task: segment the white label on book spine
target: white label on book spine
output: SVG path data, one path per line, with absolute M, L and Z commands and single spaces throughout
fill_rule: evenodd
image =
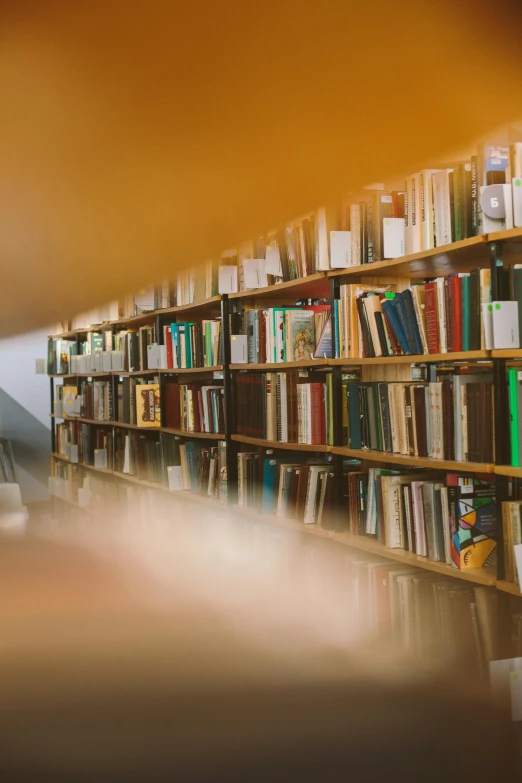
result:
M 265 270 L 266 274 L 282 277 L 282 271 L 279 247 L 275 242 L 266 246 L 265 257 Z
M 218 272 L 218 290 L 219 294 L 226 294 L 238 292 L 238 273 L 237 266 L 228 265 L 226 266 L 220 266 Z
M 405 222 L 404 218 L 383 218 L 383 254 L 385 259 L 390 259 L 400 257 L 405 254 Z
M 265 259 L 244 259 L 243 263 L 244 281 L 245 289 L 253 289 L 265 287 L 268 285 L 267 274 L 265 268 Z
M 330 262 L 331 268 L 343 268 L 351 266 L 351 231 L 330 231 Z
M 181 466 L 168 466 L 167 469 L 168 482 L 168 486 L 170 491 L 179 491 L 183 489 L 182 478 L 182 471 Z

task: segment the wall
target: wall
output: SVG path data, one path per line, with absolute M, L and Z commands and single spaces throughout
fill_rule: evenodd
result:
M 48 499 L 47 482 L 51 446 L 50 429 L 50 401 L 49 380 L 46 375 L 37 375 L 35 371 L 35 358 L 46 358 L 48 329 L 10 338 L 0 339 L 0 436 L 8 438 L 12 442 L 16 464 L 17 478 L 21 486 L 24 503 Z

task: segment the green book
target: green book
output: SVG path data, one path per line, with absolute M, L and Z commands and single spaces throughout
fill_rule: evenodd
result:
M 508 374 L 509 396 L 510 420 L 511 452 L 511 463 L 515 468 L 520 466 L 519 428 L 518 390 L 517 389 L 517 368 L 508 368 Z
M 470 300 L 469 289 L 469 275 L 463 275 L 462 278 L 462 350 L 466 351 L 470 350 L 470 328 L 469 330 L 470 322 L 470 311 L 469 304 Z

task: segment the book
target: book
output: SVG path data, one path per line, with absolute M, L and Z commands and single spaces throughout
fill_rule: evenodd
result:
M 140 427 L 158 427 L 161 422 L 161 409 L 159 384 L 138 384 L 136 388 L 137 424 Z

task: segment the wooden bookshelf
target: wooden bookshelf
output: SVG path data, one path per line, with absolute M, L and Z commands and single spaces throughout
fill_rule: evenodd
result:
M 329 451 L 329 447 L 326 445 L 317 445 L 292 443 L 273 441 L 236 434 L 233 434 L 231 437 L 234 441 L 262 447 L 268 449 L 281 449 L 295 451 L 321 452 L 324 453 Z
M 495 465 L 494 468 L 494 474 L 499 475 L 506 476 L 516 478 L 522 478 L 522 467 L 516 467 L 508 465 Z
M 229 369 L 240 371 L 282 371 L 294 369 L 300 369 L 302 370 L 328 366 L 332 360 L 324 358 L 325 359 L 316 359 L 305 361 L 284 362 L 259 364 L 231 364 Z
M 510 359 L 522 359 L 522 349 L 495 349 L 491 352 L 492 358 L 503 359 L 509 360 Z
M 335 366 L 384 365 L 397 364 L 420 364 L 450 362 L 461 362 L 481 360 L 487 360 L 490 356 L 491 352 L 486 350 L 475 350 L 477 351 L 456 352 L 432 354 L 414 355 L 405 355 L 385 357 L 350 358 L 330 359 L 326 360 L 330 365 Z
M 387 276 L 417 278 L 446 276 L 454 272 L 465 272 L 479 266 L 489 266 L 489 251 L 487 234 L 467 239 L 437 248 L 399 257 L 399 258 L 339 269 L 332 270 L 327 274 L 331 277 L 383 277 Z
M 326 272 L 317 272 L 316 274 L 266 287 L 237 292 L 229 294 L 229 299 L 266 299 L 289 298 L 300 299 L 329 297 L 330 293 L 330 286 Z
M 488 234 L 487 238 L 489 242 L 500 242 L 515 243 L 522 242 L 522 228 L 514 228 L 510 229 L 506 229 L 501 231 Z
M 334 446 L 329 448 L 332 453 L 361 460 L 367 460 L 385 463 L 392 463 L 401 465 L 445 471 L 475 473 L 494 473 L 494 465 L 487 463 L 483 463 L 436 459 L 425 457 L 412 457 L 405 455 L 374 450 L 360 449 L 352 449 L 348 447 L 336 447 Z
M 479 569 L 460 570 L 444 562 L 434 561 L 411 552 L 400 549 L 390 549 L 376 540 L 363 535 L 357 535 L 347 532 L 331 534 L 332 540 L 366 552 L 437 573 L 487 586 L 496 586 L 496 567 L 486 567 Z
M 196 438 L 200 439 L 219 440 L 224 440 L 226 436 L 222 433 L 196 432 L 190 432 L 182 430 L 165 427 L 160 427 L 159 431 L 165 433 L 180 436 L 189 439 Z
M 513 582 L 509 582 L 504 580 L 499 580 L 496 584 L 497 589 L 501 591 L 518 597 L 522 597 L 522 593 L 520 592 L 520 588 L 518 584 Z

